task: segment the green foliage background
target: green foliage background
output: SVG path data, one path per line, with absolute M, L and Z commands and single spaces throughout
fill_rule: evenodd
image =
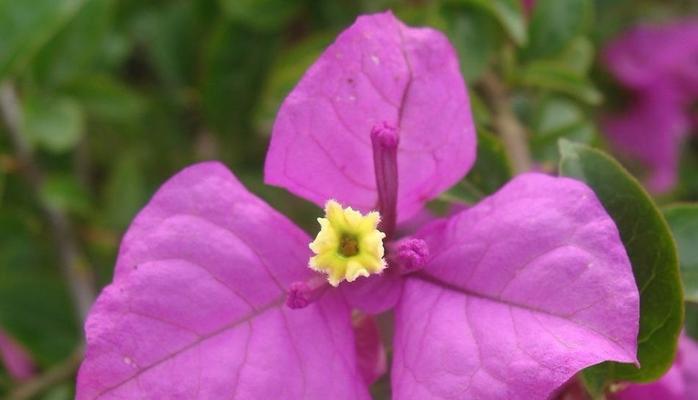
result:
M 598 116 L 624 105 L 628 95 L 614 83 L 598 60 L 598 48 L 612 36 L 640 21 L 664 21 L 698 14 L 698 2 L 687 0 L 539 0 L 531 16 L 524 12 L 518 0 L 231 0 L 0 0 L 0 80 L 17 95 L 19 131 L 42 178 L 26 178 L 27 166 L 10 139 L 8 122 L 0 123 L 0 326 L 12 334 L 33 356 L 41 372 L 64 366 L 83 340 L 80 317 L 73 306 L 46 209 L 56 210 L 69 219 L 79 251 L 76 269 L 98 288 L 109 283 L 119 240 L 130 221 L 162 182 L 185 166 L 202 159 L 221 159 L 249 188 L 309 230 L 318 212 L 313 205 L 262 184 L 262 167 L 273 118 L 281 101 L 323 49 L 360 14 L 390 9 L 411 25 L 431 25 L 446 32 L 456 47 L 469 85 L 479 137 L 478 163 L 468 177 L 434 204 L 473 201 L 494 191 L 513 175 L 515 166 L 501 141 L 489 95 L 488 78 L 506 95 L 515 117 L 522 123 L 536 168 L 555 173 L 559 159 L 558 139 L 566 139 L 611 151 L 599 131 Z M 689 243 L 698 237 L 698 214 L 692 205 L 676 208 L 670 203 L 698 201 L 698 142 L 685 144 L 680 184 L 672 194 L 657 198 L 677 235 L 683 272 L 687 274 L 689 332 L 698 333 L 697 258 Z M 39 399 L 68 399 L 73 397 L 73 376 L 71 372 L 31 395 Z M 16 393 L 23 383 L 13 381 L 0 366 L 0 397 Z M 623 185 L 639 190 L 623 170 L 607 173 Z M 649 199 L 646 206 L 654 226 L 666 226 Z M 621 161 L 638 177 L 645 175 L 643 169 L 620 156 Z M 657 270 L 676 271 L 671 260 L 659 259 Z M 675 301 L 665 307 L 679 309 L 681 294 L 674 279 Z M 568 158 L 568 169 L 595 168 L 585 159 L 572 168 Z M 387 396 L 384 382 L 376 388 L 376 397 Z M 659 233 L 662 243 L 672 243 L 667 233 Z M 672 343 L 655 350 L 673 353 Z M 662 372 L 669 365 L 659 362 L 653 370 Z M 663 313 L 663 303 L 651 303 Z M 667 245 L 658 252 L 673 252 Z

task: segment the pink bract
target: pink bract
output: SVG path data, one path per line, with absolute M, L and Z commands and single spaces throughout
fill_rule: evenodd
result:
M 434 257 L 422 272 L 408 278 L 396 314 L 395 350 L 392 375 L 393 395 L 398 399 L 544 399 L 579 370 L 602 361 L 636 362 L 637 335 L 639 324 L 639 297 L 629 261 L 615 225 L 589 188 L 576 180 L 526 173 L 516 178 L 492 196 L 453 217 L 427 226 L 416 235 L 426 240 Z
M 698 60 L 695 55 L 698 51 L 698 20 L 694 21 L 682 21 L 664 25 L 639 25 L 626 32 L 608 44 L 603 53 L 603 57 L 609 69 L 617 79 L 629 88 L 638 89 L 650 89 L 659 84 L 663 84 L 669 81 L 680 91 L 691 90 L 695 96 L 698 86 Z
M 604 50 L 603 57 L 610 72 L 631 91 L 633 98 L 627 110 L 606 118 L 604 129 L 619 152 L 642 161 L 649 169 L 648 187 L 655 192 L 666 192 L 675 185 L 680 153 L 680 144 L 698 122 L 691 114 L 690 106 L 698 97 L 698 21 L 683 21 L 661 26 L 639 25 L 611 42 Z
M 665 87 L 658 87 L 651 92 L 635 98 L 628 109 L 621 113 L 608 117 L 603 121 L 603 125 L 609 138 L 616 148 L 620 151 L 641 161 L 649 168 L 650 172 L 647 181 L 648 188 L 656 192 L 664 192 L 671 189 L 676 182 L 680 152 L 679 144 L 688 132 L 690 124 L 688 117 L 683 110 L 681 102 L 673 91 Z
M 114 282 L 104 290 L 91 311 L 86 327 L 88 348 L 78 379 L 77 399 L 218 399 L 234 397 L 244 399 L 308 398 L 359 399 L 368 397 L 365 383 L 358 372 L 349 309 L 336 293 L 326 294 L 321 301 L 300 310 L 291 310 L 284 306 L 286 289 L 292 281 L 308 276 L 309 238 L 285 218 L 248 192 L 226 168 L 217 163 L 204 163 L 187 168 L 164 185 L 134 221 L 122 244 Z
M 407 27 L 390 13 L 359 17 L 353 26 L 342 33 L 307 72 L 281 106 L 274 127 L 265 167 L 265 183 L 282 187 L 321 206 L 330 198 L 366 212 L 375 208 L 378 200 L 371 147 L 371 132 L 374 127 L 384 124 L 397 128 L 400 142 L 398 150 L 398 221 L 404 221 L 419 211 L 425 203 L 456 183 L 472 166 L 475 156 L 475 135 L 466 88 L 460 70 L 456 53 L 444 35 L 432 29 Z

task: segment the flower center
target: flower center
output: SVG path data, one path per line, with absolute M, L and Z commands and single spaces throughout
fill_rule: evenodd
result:
M 356 255 L 359 251 L 359 247 L 357 239 L 355 236 L 347 234 L 343 234 L 340 241 L 339 251 L 343 256 L 347 257 L 351 257 Z
M 315 239 L 309 246 L 315 255 L 309 259 L 309 267 L 317 271 L 326 273 L 329 283 L 336 287 L 343 279 L 352 282 L 360 276 L 366 277 L 371 274 L 380 273 L 386 266 L 384 255 L 383 241 L 385 234 L 377 229 L 380 219 L 379 212 L 370 212 L 365 215 L 349 207 L 344 208 L 334 200 L 329 200 L 325 208 L 326 218 L 318 218 L 321 229 Z

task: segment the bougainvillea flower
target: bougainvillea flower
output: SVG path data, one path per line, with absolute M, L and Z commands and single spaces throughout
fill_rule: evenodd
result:
M 681 102 L 674 91 L 666 87 L 657 87 L 654 91 L 634 98 L 630 107 L 622 113 L 605 118 L 602 125 L 615 146 L 621 151 L 636 158 L 647 166 L 650 172 L 646 182 L 649 188 L 656 192 L 662 192 L 670 189 L 676 183 L 680 151 L 679 144 L 689 131 L 690 121 L 687 114 L 682 109 Z
M 230 172 L 217 162 L 190 166 L 164 185 L 131 225 L 122 242 L 113 282 L 100 296 L 87 321 L 87 354 L 78 377 L 78 398 L 367 399 L 367 386 L 385 370 L 384 354 L 371 319 L 357 320 L 352 308 L 373 314 L 397 306 L 391 373 L 394 399 L 544 399 L 582 368 L 606 360 L 636 362 L 639 300 L 630 265 L 615 225 L 590 189 L 579 181 L 536 174 L 521 175 L 481 203 L 406 233 L 402 224 L 413 224 L 425 203 L 462 178 L 474 161 L 475 138 L 467 94 L 453 49 L 443 35 L 429 28 L 408 28 L 389 13 L 361 17 L 326 50 L 280 107 L 265 166 L 265 179 L 325 208 L 314 240 L 244 188 Z
M 607 118 L 603 125 L 612 142 L 619 151 L 644 163 L 650 170 L 648 185 L 653 191 L 663 192 L 672 188 L 676 181 L 680 144 L 687 135 L 698 126 L 698 120 L 691 116 L 691 106 L 698 98 L 698 22 L 681 22 L 664 26 L 638 26 L 610 43 L 604 51 L 604 60 L 612 74 L 631 91 L 633 97 L 627 110 Z
M 679 346 L 676 358 L 670 370 L 660 379 L 654 382 L 646 384 L 632 384 L 615 395 L 614 398 L 618 400 L 690 400 L 698 398 L 698 344 L 683 334 L 679 340 Z
M 24 380 L 32 377 L 35 372 L 35 366 L 31 356 L 26 349 L 22 346 L 4 330 L 0 327 L 0 361 L 4 366 L 10 376 L 15 379 L 20 380 Z
M 698 88 L 698 61 L 696 57 L 698 50 L 698 21 L 682 21 L 664 25 L 640 25 L 631 29 L 609 43 L 603 51 L 603 56 L 608 68 L 621 83 L 632 89 L 650 89 L 658 85 L 671 81 L 677 91 L 692 92 L 694 96 Z

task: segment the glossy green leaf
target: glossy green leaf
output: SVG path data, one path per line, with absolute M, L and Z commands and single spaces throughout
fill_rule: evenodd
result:
M 528 59 L 540 58 L 552 56 L 565 49 L 572 39 L 585 32 L 590 25 L 593 12 L 593 4 L 591 0 L 538 0 L 535 5 L 529 28 L 529 44 L 524 53 Z
M 553 91 L 557 93 L 566 95 L 592 105 L 596 105 L 600 103 L 602 99 L 602 95 L 589 79 L 579 74 L 574 70 L 565 65 L 558 62 L 544 61 L 537 61 L 529 64 L 518 73 L 517 79 L 522 85 L 534 88 Z
M 521 45 L 526 44 L 527 38 L 526 24 L 520 0 L 458 0 L 453 3 L 458 3 L 467 4 L 478 8 L 486 12 L 496 19 L 516 44 Z
M 488 195 L 493 193 L 512 178 L 513 174 L 511 163 L 503 144 L 500 139 L 491 133 L 481 129 L 477 132 L 477 156 L 475 164 L 465 179 L 471 184 L 480 190 L 483 194 Z
M 47 42 L 64 27 L 67 22 L 73 17 L 88 0 L 33 0 L 29 1 L 7 0 L 0 0 L 0 80 L 4 79 L 7 74 L 13 73 L 25 67 L 28 63 Z
M 663 208 L 663 213 L 671 229 L 677 244 L 679 253 L 679 259 L 684 287 L 684 291 L 686 300 L 698 303 L 698 204 L 678 204 Z
M 682 328 L 684 310 L 683 297 L 679 273 L 677 250 L 668 225 L 650 197 L 637 180 L 624 170 L 620 164 L 602 152 L 587 146 L 560 140 L 560 174 L 582 180 L 592 188 L 616 223 L 632 264 L 636 282 L 640 292 L 641 308 L 638 357 L 642 368 L 630 364 L 604 363 L 586 370 L 584 377 L 589 387 L 597 393 L 608 384 L 615 381 L 635 381 L 646 382 L 659 378 L 666 372 L 673 362 L 678 336 Z
M 472 204 L 495 192 L 513 177 L 513 171 L 510 160 L 502 142 L 497 136 L 483 129 L 479 129 L 477 133 L 477 156 L 475 164 L 466 177 L 441 195 L 433 202 L 429 204 L 429 208 L 439 216 L 452 211 L 452 204 Z
M 84 114 L 80 104 L 71 99 L 63 97 L 54 97 L 39 95 L 30 95 L 25 99 L 23 113 L 23 131 L 32 143 L 46 150 L 57 153 L 68 151 L 76 145 L 84 132 L 85 126 Z
M 497 23 L 491 15 L 481 9 L 467 5 L 448 4 L 443 7 L 442 13 L 447 25 L 447 33 L 458 53 L 461 69 L 466 80 L 471 81 L 477 79 L 488 66 L 501 41 Z
M 540 102 L 531 130 L 532 137 L 530 143 L 531 149 L 536 160 L 541 161 L 558 161 L 559 155 L 557 144 L 559 139 L 566 139 L 580 143 L 590 144 L 594 138 L 595 130 L 594 124 L 585 111 L 576 103 L 568 99 L 560 97 L 548 97 Z

